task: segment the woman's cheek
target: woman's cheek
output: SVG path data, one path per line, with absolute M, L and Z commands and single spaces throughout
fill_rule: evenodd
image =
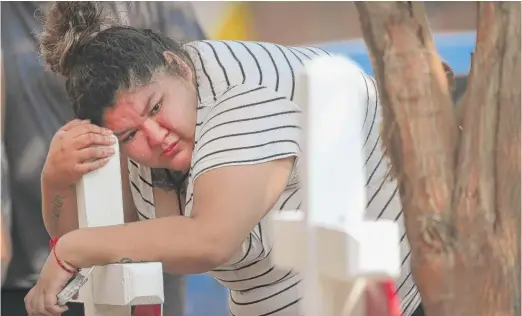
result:
M 151 158 L 147 157 L 150 156 L 150 149 L 148 144 L 145 139 L 140 137 L 141 138 L 137 138 L 123 146 L 123 152 L 130 158 L 138 162 L 144 163 Z

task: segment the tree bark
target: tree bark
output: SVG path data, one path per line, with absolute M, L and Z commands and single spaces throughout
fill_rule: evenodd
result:
M 386 152 L 391 161 L 393 174 L 398 182 L 403 208 L 407 235 L 411 245 L 412 273 L 421 295 L 426 314 L 430 316 L 489 316 L 520 315 L 520 228 L 521 194 L 520 166 L 521 136 L 520 120 L 521 116 L 521 22 L 519 2 L 479 2 L 478 8 L 477 43 L 468 80 L 468 87 L 461 104 L 456 108 L 451 98 L 443 66 L 434 46 L 422 2 L 356 2 L 364 37 L 370 53 L 381 99 L 383 118 L 381 133 Z

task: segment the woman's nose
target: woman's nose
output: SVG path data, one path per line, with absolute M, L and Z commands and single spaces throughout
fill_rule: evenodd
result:
M 147 136 L 150 145 L 159 145 L 163 143 L 168 133 L 168 130 L 163 127 L 156 122 L 152 119 L 147 119 L 143 126 Z

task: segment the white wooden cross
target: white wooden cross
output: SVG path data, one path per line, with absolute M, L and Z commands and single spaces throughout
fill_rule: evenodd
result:
M 95 267 L 88 281 L 80 290 L 79 301 L 84 303 L 85 316 L 131 316 L 131 305 L 141 305 L 162 304 L 164 300 L 162 263 L 157 262 L 145 263 L 110 264 L 105 266 Z M 124 224 L 124 219 L 120 165 L 119 148 L 117 143 L 113 146 L 115 153 L 110 159 L 107 165 L 84 176 L 77 186 L 77 193 L 79 224 L 80 228 L 115 225 Z
M 275 242 L 273 252 L 276 265 L 301 271 L 304 277 L 304 315 L 309 316 L 361 316 L 365 315 L 365 308 L 360 299 L 349 313 L 345 308 L 348 295 L 359 280 L 372 281 L 398 277 L 400 272 L 399 235 L 398 225 L 389 220 L 367 221 L 363 219 L 366 203 L 366 195 L 362 135 L 364 108 L 367 96 L 365 86 L 356 83 L 361 82 L 361 70 L 356 64 L 341 56 L 329 57 L 315 58 L 307 64 L 298 81 L 300 94 L 298 101 L 303 107 L 303 124 L 302 155 L 300 163 L 302 187 L 304 191 L 303 212 L 285 211 L 273 215 L 271 227 Z

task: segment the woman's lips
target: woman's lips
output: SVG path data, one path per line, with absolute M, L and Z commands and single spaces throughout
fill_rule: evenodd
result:
M 176 141 L 168 147 L 163 151 L 162 156 L 164 156 L 168 157 L 173 155 L 178 151 L 178 147 L 179 141 Z

